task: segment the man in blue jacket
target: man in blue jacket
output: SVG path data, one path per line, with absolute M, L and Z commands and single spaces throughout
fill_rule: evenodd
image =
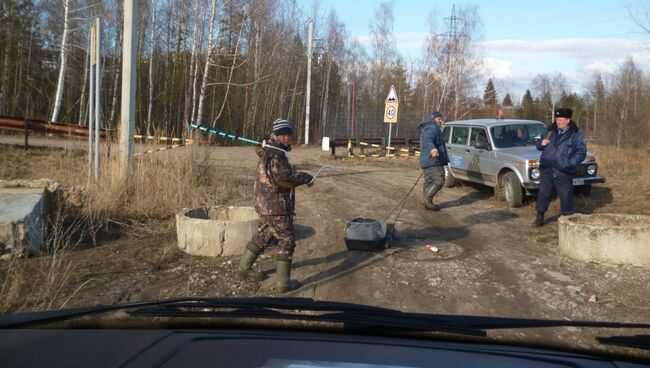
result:
M 561 214 L 566 216 L 574 213 L 574 203 L 573 178 L 576 172 L 576 167 L 586 158 L 586 146 L 583 134 L 572 119 L 572 110 L 567 108 L 560 108 L 554 112 L 555 122 L 548 128 L 549 132 L 547 137 L 536 142 L 537 149 L 542 151 L 540 162 L 540 186 L 536 204 L 537 216 L 532 226 L 543 226 L 545 213 L 548 209 L 553 192 L 556 191 L 560 199 L 561 205 Z
M 429 118 L 420 123 L 418 127 L 420 131 L 420 165 L 424 172 L 425 179 L 423 192 L 425 207 L 430 210 L 436 211 L 441 210 L 439 206 L 433 203 L 433 198 L 438 191 L 443 187 L 445 180 L 444 166 L 449 162 L 445 142 L 443 142 L 441 128 L 444 123 L 444 118 L 440 112 L 434 111 Z

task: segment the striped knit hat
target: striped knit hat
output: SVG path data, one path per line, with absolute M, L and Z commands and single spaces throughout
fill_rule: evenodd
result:
M 272 131 L 276 136 L 281 135 L 290 134 L 288 135 L 292 134 L 292 124 L 289 120 L 278 119 L 274 121 Z

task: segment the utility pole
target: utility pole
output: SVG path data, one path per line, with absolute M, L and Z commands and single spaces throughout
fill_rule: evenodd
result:
M 351 100 L 352 105 L 351 112 L 351 137 L 355 139 L 355 141 L 357 137 L 356 132 L 355 111 L 355 105 L 356 99 L 355 92 L 356 88 L 355 83 L 355 79 L 353 76 L 352 83 L 352 98 L 351 96 L 352 102 Z
M 122 65 L 122 82 L 121 101 L 120 132 L 119 136 L 120 156 L 120 169 L 121 179 L 125 181 L 128 177 L 132 168 L 135 122 L 136 71 L 137 37 L 136 32 L 138 28 L 137 1 L 131 0 L 124 0 L 123 50 Z
M 101 123 L 101 113 L 102 115 L 101 103 L 101 31 L 100 19 L 96 18 L 95 33 L 95 54 L 96 52 L 95 67 L 96 74 L 95 81 L 95 104 L 94 108 L 95 112 L 95 150 L 94 175 L 96 181 L 98 179 L 99 171 L 99 159 L 100 155 L 99 146 Z
M 93 163 L 93 140 L 94 110 L 94 76 L 93 74 L 95 62 L 95 44 L 96 40 L 95 33 L 95 26 L 91 25 L 89 52 L 89 85 L 90 85 L 88 97 L 88 169 L 88 176 L 89 180 L 93 177 L 92 173 Z
M 307 73 L 306 96 L 306 101 L 305 134 L 305 145 L 309 144 L 309 129 L 310 107 L 310 99 L 311 77 L 312 49 L 313 25 L 313 19 L 309 17 L 308 24 L 308 34 L 307 57 Z

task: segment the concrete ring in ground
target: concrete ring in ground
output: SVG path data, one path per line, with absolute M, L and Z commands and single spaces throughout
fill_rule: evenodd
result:
M 617 214 L 595 214 L 589 215 L 578 214 L 569 216 L 561 216 L 558 222 L 559 240 L 560 251 L 567 256 L 578 260 L 601 263 L 622 264 L 630 264 L 644 266 L 650 266 L 650 216 Z
M 205 256 L 221 256 L 240 255 L 256 230 L 258 219 L 258 215 L 253 207 L 235 206 L 216 206 L 208 208 L 184 209 L 176 215 L 176 226 L 179 249 L 189 254 Z

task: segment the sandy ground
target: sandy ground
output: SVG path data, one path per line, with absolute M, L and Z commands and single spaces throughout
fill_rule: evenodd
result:
M 579 262 L 559 254 L 556 216 L 560 205 L 555 199 L 549 212 L 551 222 L 542 228 L 532 228 L 534 201 L 516 210 L 494 199 L 490 188 L 466 184 L 442 190 L 436 199 L 443 209 L 439 212 L 426 211 L 421 202 L 422 180 L 413 190 L 396 224 L 397 233 L 392 248 L 379 252 L 347 251 L 344 240 L 345 221 L 358 217 L 384 219 L 406 194 L 421 174 L 415 158 L 333 159 L 316 148 L 298 148 L 289 157 L 300 169 L 313 173 L 323 165 L 333 165 L 339 170 L 324 172 L 313 187 L 298 187 L 295 224 L 298 239 L 292 275 L 304 285 L 289 295 L 376 305 L 410 311 L 434 313 L 631 322 L 650 322 L 650 269 L 633 266 L 618 266 Z M 73 271 L 53 305 L 69 307 L 184 296 L 231 296 L 272 295 L 274 265 L 272 248 L 257 262 L 256 267 L 267 272 L 270 278 L 259 284 L 245 283 L 232 277 L 238 261 L 236 257 L 213 258 L 189 256 L 177 250 L 172 219 L 147 224 L 147 229 L 133 228 L 97 246 L 73 252 L 70 256 Z M 230 177 L 244 180 L 252 186 L 257 158 L 251 148 L 211 148 L 210 165 Z M 578 199 L 578 212 L 626 212 L 624 206 L 616 202 L 616 188 L 624 183 L 608 179 L 608 183 L 596 186 L 590 199 Z M 563 329 L 558 331 L 517 332 L 517 338 L 535 338 L 546 342 L 559 339 L 578 347 L 593 344 L 593 335 L 580 329 Z M 10 282 L 5 291 L 6 312 L 30 309 L 28 280 Z M 230 204 L 251 205 L 251 195 L 233 200 Z M 23 267 L 36 267 L 46 261 L 42 259 L 28 259 Z M 632 212 L 649 214 L 646 201 Z M 424 249 L 429 243 L 440 250 L 434 253 Z M 4 272 L 8 266 L 6 260 L 0 267 Z

